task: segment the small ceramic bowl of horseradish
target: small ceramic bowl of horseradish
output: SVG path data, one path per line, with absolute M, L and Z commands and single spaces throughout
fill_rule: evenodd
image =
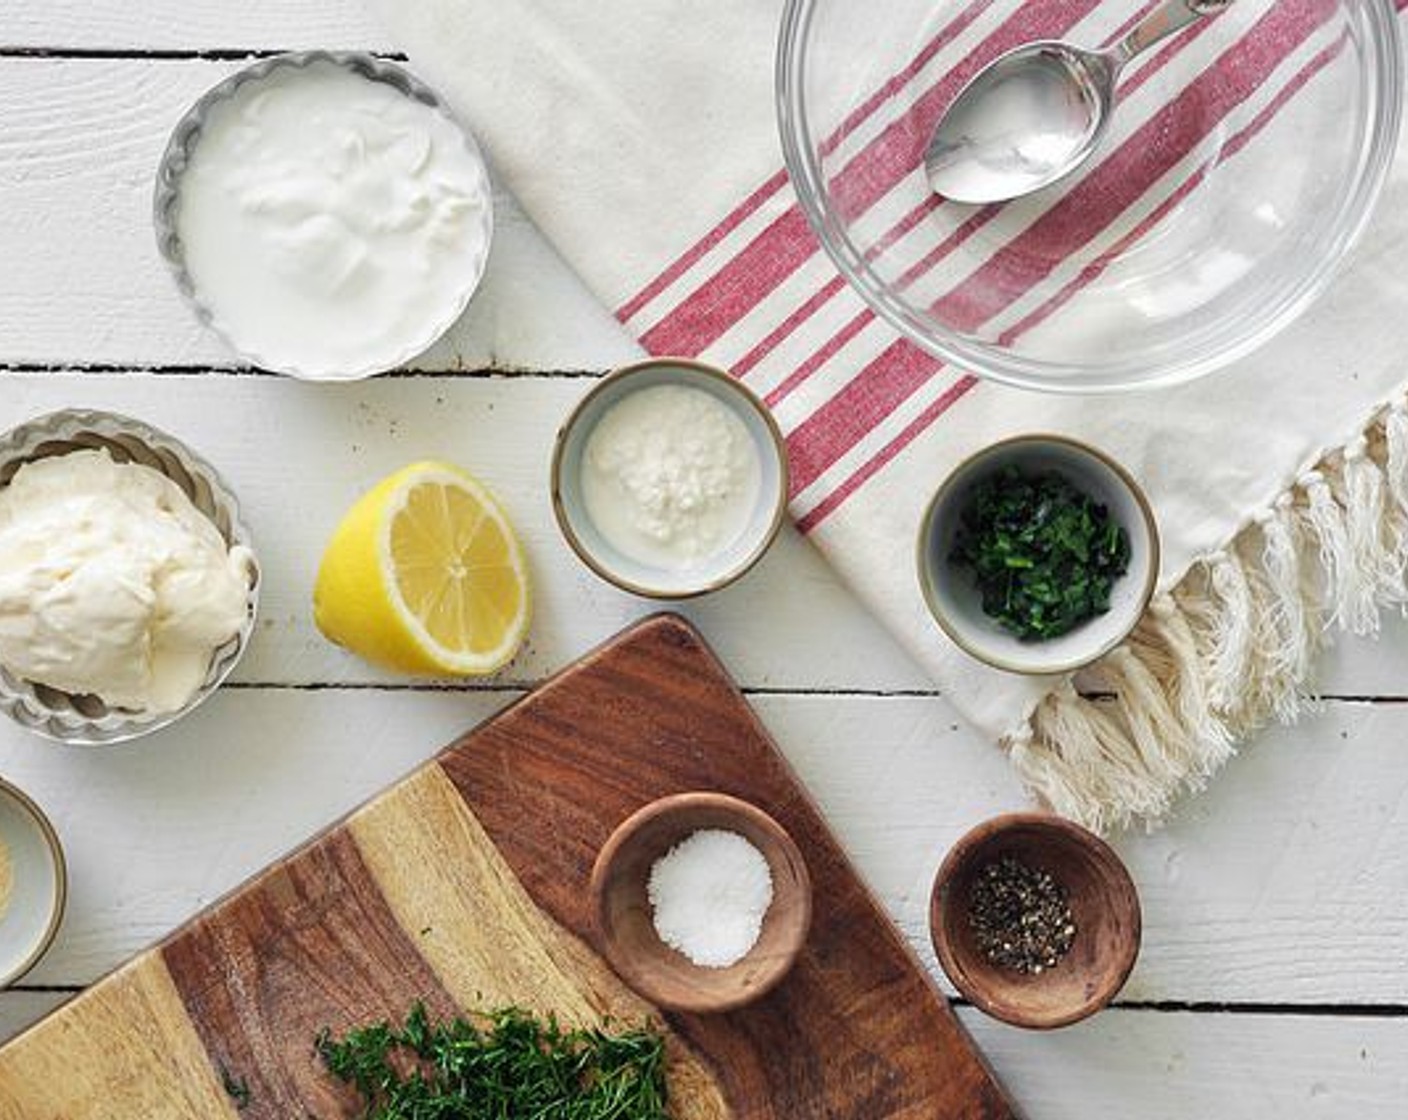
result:
M 552 507 L 568 545 L 597 575 L 630 592 L 657 599 L 681 599 L 716 590 L 738 579 L 760 559 L 778 532 L 785 515 L 788 486 L 787 460 L 782 436 L 769 410 L 754 394 L 725 371 L 690 359 L 658 358 L 626 366 L 607 374 L 579 403 L 558 432 L 551 469 Z
M 356 52 L 304 51 L 261 60 L 229 77 L 201 97 L 175 126 L 156 176 L 154 217 L 159 248 L 196 315 L 243 357 L 258 367 L 310 380 L 347 380 L 395 369 L 430 346 L 458 319 L 484 276 L 493 226 L 490 175 L 472 136 L 457 122 L 437 95 L 402 67 Z

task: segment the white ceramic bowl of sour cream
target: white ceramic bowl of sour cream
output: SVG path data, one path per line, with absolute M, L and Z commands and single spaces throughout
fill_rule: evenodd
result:
M 488 168 L 475 142 L 434 92 L 396 64 L 355 52 L 305 51 L 264 59 L 227 78 L 200 98 L 174 128 L 155 178 L 154 217 L 159 249 L 196 314 L 246 360 L 258 367 L 310 380 L 348 380 L 398 368 L 433 344 L 462 314 L 485 273 L 492 236 L 492 195 Z
M 554 513 L 568 545 L 597 575 L 632 593 L 658 599 L 683 599 L 716 590 L 738 579 L 761 558 L 780 528 L 787 507 L 788 475 L 784 441 L 768 408 L 748 389 L 723 370 L 690 359 L 660 357 L 621 367 L 600 380 L 579 403 L 559 430 L 550 471 Z

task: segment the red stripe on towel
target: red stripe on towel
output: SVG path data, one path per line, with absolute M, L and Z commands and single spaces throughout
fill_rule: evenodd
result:
M 844 344 L 857 335 L 876 318 L 875 313 L 867 307 L 852 318 L 840 332 L 821 347 L 782 381 L 765 399 L 769 407 L 774 407 L 794 391 L 828 361 Z M 993 217 L 1001 208 L 993 206 L 978 210 L 961 224 L 941 243 L 901 277 L 897 286 L 903 288 L 913 281 L 921 272 L 926 272 L 958 248 Z
M 637 294 L 616 310 L 615 317 L 623 323 L 627 321 L 683 274 L 787 184 L 788 173 L 783 168 L 755 191 L 737 208 Z
M 789 337 L 845 286 L 844 277 L 838 272 L 807 300 L 732 366 L 734 374 L 742 378 L 784 340 Z M 931 194 L 885 233 L 864 255 L 865 260 L 870 261 L 893 246 L 935 210 L 944 201 Z
M 653 353 L 689 356 L 698 355 L 818 251 L 818 245 L 801 210 L 794 205 L 766 228 L 710 278 L 689 294 L 639 340 Z M 1046 4 L 1026 4 L 991 34 L 972 54 L 918 98 L 905 114 L 889 125 L 838 174 L 832 188 L 841 205 L 854 213 L 869 208 L 917 165 L 927 138 L 928 123 L 988 58 L 1034 37 L 1062 33 L 1096 7 L 1099 0 L 1077 0 L 1062 8 L 1062 25 L 1053 28 Z
M 844 503 L 846 499 L 887 464 L 916 437 L 934 423 L 960 399 L 979 384 L 978 379 L 970 375 L 964 375 L 932 403 L 895 438 L 795 523 L 803 534 L 811 531 Z
M 731 232 L 740 225 L 786 184 L 788 175 L 784 169 L 757 189 L 720 223 L 615 312 L 616 318 L 624 323 L 678 279 Z M 907 66 L 893 75 L 876 92 L 849 114 L 821 146 L 822 153 L 830 154 L 886 101 L 917 75 L 939 51 L 987 10 L 994 0 L 978 0 L 962 10 L 929 41 Z

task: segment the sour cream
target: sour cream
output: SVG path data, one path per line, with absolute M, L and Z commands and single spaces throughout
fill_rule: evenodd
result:
M 429 345 L 457 318 L 484 271 L 492 226 L 490 185 L 484 163 L 461 128 L 442 111 L 413 99 L 386 82 L 370 79 L 330 61 L 277 67 L 264 78 L 250 80 L 209 110 L 179 184 L 175 223 L 194 292 L 217 328 L 235 347 L 264 367 L 308 377 L 353 377 L 388 369 Z
M 237 633 L 246 616 L 254 559 L 244 547 L 229 548 L 214 524 L 199 511 L 175 483 L 150 467 L 115 462 L 106 451 L 80 451 L 26 463 L 0 493 L 0 663 L 16 676 L 74 694 L 93 694 L 115 708 L 158 713 L 178 710 L 195 694 L 206 676 L 214 651 Z

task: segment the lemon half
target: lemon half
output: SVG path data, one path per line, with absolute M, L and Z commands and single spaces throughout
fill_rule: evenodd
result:
M 371 662 L 404 672 L 478 676 L 496 671 L 512 659 L 526 635 L 531 611 L 529 580 L 523 551 L 501 507 L 475 478 L 452 464 L 429 461 L 411 464 L 380 482 L 351 508 L 333 534 L 322 559 L 314 589 L 314 621 L 326 637 Z

